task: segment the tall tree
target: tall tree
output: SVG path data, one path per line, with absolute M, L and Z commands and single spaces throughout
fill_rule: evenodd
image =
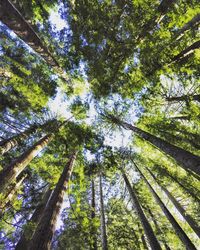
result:
M 5 189 L 26 167 L 36 155 L 44 149 L 49 142 L 53 139 L 54 135 L 52 134 L 48 134 L 44 136 L 37 142 L 26 151 L 19 157 L 16 159 L 9 165 L 3 169 L 0 173 L 0 188 L 1 192 L 5 190 Z
M 112 115 L 108 115 L 108 119 L 109 119 L 114 123 L 118 125 L 123 127 L 123 128 L 131 130 L 137 134 L 143 139 L 149 142 L 170 156 L 180 164 L 180 166 L 186 170 L 190 170 L 194 172 L 198 175 L 200 175 L 200 157 L 193 154 L 181 148 L 171 144 L 168 142 L 149 133 L 128 123 L 122 121 L 118 118 Z
M 146 167 L 146 168 L 155 181 L 161 188 L 179 212 L 185 220 L 190 226 L 200 239 L 200 229 L 196 222 L 187 212 L 177 200 L 167 188 L 163 186 L 150 169 Z
M 136 195 L 133 188 L 132 187 L 124 171 L 124 170 L 121 169 L 123 177 L 130 195 L 131 198 L 134 206 L 136 210 L 141 222 L 143 227 L 149 243 L 152 249 L 162 249 L 154 233 L 152 228 L 145 215 L 143 211 Z
M 49 187 L 48 189 L 44 194 L 41 201 L 37 206 L 37 207 L 33 213 L 29 221 L 30 222 L 35 224 L 33 225 L 38 225 L 39 222 L 44 210 L 48 203 L 48 201 L 51 195 L 52 191 Z M 22 234 L 15 248 L 15 250 L 20 250 L 25 249 L 23 250 L 28 250 L 29 240 L 25 232 L 22 232 Z
M 99 176 L 99 184 L 100 200 L 100 205 L 101 221 L 101 234 L 102 244 L 102 248 L 103 250 L 107 250 L 108 248 L 107 236 L 106 229 L 105 215 L 104 206 L 103 190 L 102 185 L 102 173 L 100 173 Z
M 29 250 L 47 250 L 51 248 L 51 241 L 55 230 L 55 226 L 63 201 L 64 195 L 67 189 L 69 180 L 73 169 L 73 165 L 76 158 L 77 152 L 74 152 L 71 156 L 62 173 L 59 180 L 45 209 L 31 241 L 29 246 Z
M 149 182 L 144 175 L 140 170 L 134 162 L 134 165 L 137 170 L 140 174 L 142 178 L 143 178 L 149 189 L 152 194 L 162 210 L 165 215 L 168 219 L 172 225 L 177 235 L 183 243 L 186 248 L 186 249 L 191 250 L 197 250 L 193 243 L 192 242 L 180 226 L 168 209 L 162 201 L 158 195 L 152 187 Z

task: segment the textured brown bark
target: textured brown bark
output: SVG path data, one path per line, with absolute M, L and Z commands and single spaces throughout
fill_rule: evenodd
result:
M 142 209 L 135 193 L 134 190 L 131 185 L 124 171 L 122 169 L 122 175 L 126 184 L 128 190 L 134 206 L 137 212 L 139 218 L 141 222 L 144 229 L 145 234 L 152 249 L 156 250 L 160 250 L 162 249 L 154 233 L 152 228 L 145 215 Z
M 102 245 L 102 249 L 104 250 L 108 250 L 107 236 L 106 229 L 105 215 L 104 208 L 103 194 L 102 183 L 102 175 L 100 172 L 99 179 L 99 183 L 100 199 L 100 205 L 101 221 L 101 233 Z
M 195 16 L 180 29 L 178 31 L 176 35 L 176 40 L 180 40 L 180 39 L 184 34 L 186 32 L 189 30 L 194 28 L 200 24 L 200 14 L 198 14 Z
M 180 226 L 168 209 L 157 194 L 150 184 L 146 178 L 140 170 L 135 163 L 134 164 L 136 168 L 140 174 L 142 178 L 143 178 L 149 189 L 152 194 L 160 207 L 167 218 L 173 227 L 175 232 L 186 248 L 188 250 L 197 250 L 196 248 L 184 231 Z
M 172 203 L 176 208 L 185 220 L 190 226 L 199 238 L 200 238 L 200 229 L 196 222 L 194 220 L 185 210 L 182 206 L 172 194 L 164 187 L 156 177 L 149 168 L 146 167 L 146 168 L 155 181 L 160 187 L 167 196 Z
M 52 134 L 48 134 L 43 137 L 36 143 L 21 155 L 21 156 L 16 159 L 9 165 L 1 171 L 0 176 L 0 192 L 3 192 L 8 185 L 23 171 L 30 162 L 41 150 L 45 148 L 48 143 L 52 140 L 53 136 Z
M 149 133 L 144 131 L 143 130 L 132 125 L 122 121 L 112 115 L 106 116 L 113 121 L 115 123 L 123 127 L 123 128 L 131 130 L 140 136 L 140 137 L 149 142 L 162 151 L 173 158 L 182 168 L 189 171 L 190 170 L 197 174 L 198 175 L 200 175 L 200 157 L 193 154 L 177 146 L 173 145 L 168 142 Z
M 51 246 L 51 242 L 55 229 L 56 222 L 63 202 L 64 195 L 67 189 L 69 180 L 73 169 L 73 164 L 75 160 L 76 156 L 77 152 L 73 153 L 64 169 L 54 190 L 46 208 L 45 209 L 38 225 L 31 241 L 29 244 L 29 250 L 50 250 Z
M 46 207 L 50 196 L 51 196 L 52 190 L 50 189 L 48 189 L 46 193 L 45 193 L 41 202 L 35 210 L 32 216 L 31 217 L 30 221 L 36 224 L 36 225 L 38 224 L 41 217 L 45 208 Z M 29 243 L 29 239 L 27 239 L 25 234 L 23 233 L 20 238 L 20 239 L 17 244 L 15 248 L 15 250 L 27 250 L 28 248 Z
M 95 192 L 95 188 L 94 181 L 92 178 L 91 183 L 91 189 L 92 193 L 91 206 L 92 209 L 91 214 L 91 218 L 94 219 L 95 219 L 96 215 L 95 209 L 96 211 Z M 92 239 L 92 245 L 91 249 L 93 250 L 97 250 L 97 242 L 96 229 L 94 228 L 92 228 L 92 233 L 91 231 Z

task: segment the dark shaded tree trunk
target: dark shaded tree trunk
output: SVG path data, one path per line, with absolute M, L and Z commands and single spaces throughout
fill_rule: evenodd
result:
M 92 177 L 91 184 L 91 189 L 92 193 L 91 206 L 92 209 L 91 214 L 91 219 L 94 220 L 96 216 L 96 211 L 95 213 L 96 209 L 95 194 L 95 189 L 94 180 Z M 90 249 L 94 250 L 97 250 L 97 243 L 96 228 L 95 229 L 93 225 L 92 227 L 92 233 L 91 231 L 92 239 L 92 248 Z
M 68 77 L 60 66 L 57 60 L 54 56 L 44 44 L 44 43 L 38 35 L 34 29 L 29 22 L 26 21 L 23 16 L 10 0 L 2 0 L 4 1 L 0 1 L 0 20 L 5 24 L 15 33 L 26 43 L 45 60 L 49 65 L 53 67 L 56 72 L 64 82 L 69 82 L 69 78 Z
M 51 197 L 52 190 L 50 189 L 48 189 L 45 193 L 41 202 L 37 207 L 34 212 L 32 216 L 31 217 L 30 221 L 36 225 L 38 225 L 39 222 L 44 210 L 47 205 L 50 195 Z M 29 240 L 28 238 L 27 240 L 25 233 L 23 233 L 20 238 L 20 239 L 17 244 L 15 248 L 15 250 L 28 250 Z
M 74 152 L 70 158 L 64 169 L 54 190 L 48 203 L 46 208 L 45 209 L 38 225 L 31 241 L 29 244 L 29 250 L 50 250 L 52 238 L 54 234 L 57 219 L 63 202 L 64 196 L 65 193 L 68 187 L 68 183 L 73 169 L 73 165 L 76 158 L 77 152 Z
M 186 95 L 180 96 L 168 97 L 167 96 L 166 101 L 171 102 L 175 101 L 176 102 L 183 101 L 187 101 L 194 100 L 200 102 L 200 95 L 198 94 L 196 95 Z
M 198 14 L 195 16 L 189 21 L 180 29 L 178 31 L 176 34 L 176 40 L 180 40 L 180 39 L 184 34 L 186 32 L 189 30 L 194 28 L 200 24 L 200 14 Z
M 168 209 L 157 194 L 150 184 L 146 178 L 140 170 L 134 162 L 134 164 L 136 169 L 137 169 L 141 176 L 143 178 L 149 189 L 152 194 L 160 207 L 167 218 L 173 227 L 177 235 L 182 242 L 186 248 L 188 250 L 197 250 L 193 243 L 192 242 L 181 227 L 180 226 Z
M 113 122 L 126 129 L 132 130 L 134 132 L 143 139 L 149 142 L 162 151 L 173 158 L 184 170 L 190 170 L 194 172 L 198 175 L 200 175 L 200 157 L 193 154 L 177 146 L 173 145 L 168 142 L 149 133 L 144 131 L 143 130 L 132 125 L 122 121 L 112 115 L 109 115 L 105 117 L 109 118 L 112 122 Z
M 172 203 L 176 208 L 185 220 L 190 226 L 200 239 L 200 229 L 197 224 L 194 220 L 185 210 L 182 206 L 176 199 L 160 182 L 152 172 L 149 168 L 146 167 L 147 170 L 155 181 L 160 187 L 167 196 Z
M 162 249 L 154 233 L 152 228 L 145 215 L 141 207 L 137 197 L 124 171 L 121 168 L 122 174 L 122 175 L 126 184 L 128 190 L 132 201 L 137 213 L 140 220 L 144 229 L 145 234 L 147 237 L 149 243 L 152 249 L 156 250 L 160 250 Z
M 103 196 L 102 181 L 102 175 L 100 172 L 99 179 L 99 184 L 100 200 L 100 204 L 101 220 L 101 231 L 102 245 L 102 249 L 104 250 L 108 250 L 107 236 L 106 229 L 105 215 L 104 206 Z
M 177 55 L 172 58 L 171 62 L 175 62 L 180 61 L 189 56 L 197 49 L 200 48 L 200 40 L 195 42 L 194 43 L 182 51 Z
M 26 43 L 35 51 L 39 54 L 52 66 L 59 66 L 57 62 L 53 56 L 52 56 L 48 50 L 43 44 L 40 38 L 31 26 L 23 17 L 17 8 L 12 4 L 10 0 L 2 0 L 4 1 L 0 1 L 0 20 L 5 24 L 12 30 Z
M 13 181 L 14 181 L 17 176 L 22 172 L 35 156 L 44 149 L 49 142 L 53 139 L 53 134 L 48 134 L 43 137 L 31 147 L 26 151 L 19 157 L 13 161 L 10 165 L 3 169 L 0 173 L 0 192 L 3 192 L 8 185 Z

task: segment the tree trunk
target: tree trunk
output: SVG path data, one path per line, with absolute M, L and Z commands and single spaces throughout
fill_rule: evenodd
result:
M 43 42 L 35 31 L 33 27 L 25 20 L 23 16 L 17 8 L 12 4 L 10 0 L 1 0 L 0 3 L 0 20 L 5 24 L 15 33 L 26 43 L 45 60 L 49 65 L 53 67 L 55 71 L 60 77 L 63 81 L 68 82 L 69 82 L 69 78 L 60 66 L 57 60 L 54 56 L 44 44 L 44 42 Z
M 51 195 L 52 191 L 53 190 L 49 189 L 45 193 L 42 200 L 35 210 L 32 216 L 31 217 L 30 222 L 34 223 L 34 224 L 38 225 L 39 222 L 44 210 L 47 205 L 49 198 Z M 29 239 L 27 239 L 25 233 L 23 233 L 20 238 L 20 239 L 17 244 L 15 248 L 15 250 L 28 250 Z
M 197 26 L 199 25 L 200 21 L 200 14 L 198 14 L 195 16 L 180 29 L 178 31 L 176 34 L 176 40 L 180 40 L 180 39 L 184 34 L 184 33 L 190 29 L 192 29 Z
M 176 177 L 174 176 L 168 171 L 163 167 L 163 168 L 156 166 L 156 168 L 160 170 L 160 173 L 165 175 L 169 177 L 170 178 L 181 187 L 183 191 L 187 192 L 194 200 L 195 202 L 200 203 L 200 199 L 196 196 L 198 195 L 194 193 L 193 192 L 189 187 L 186 186 L 188 185 L 183 185 L 180 180 Z
M 26 22 L 26 21 L 21 14 L 11 2 L 10 0 L 2 0 L 4 1 L 0 1 L 0 20 L 5 24 L 12 30 L 25 42 L 35 51 L 39 54 L 52 66 L 59 66 L 57 62 L 53 56 L 52 56 L 48 50 L 43 44 L 40 38 L 28 22 Z
M 150 208 L 146 208 L 153 222 L 158 233 L 162 236 L 163 236 L 163 234 L 154 216 Z M 171 249 L 168 245 L 164 239 L 164 236 L 162 240 L 164 244 L 166 250 L 171 250 Z
M 99 183 L 100 199 L 100 204 L 101 220 L 101 231 L 102 245 L 102 249 L 104 250 L 108 250 L 107 238 L 106 227 L 105 217 L 104 206 L 103 196 L 102 181 L 102 175 L 100 172 L 99 179 Z
M 166 101 L 171 102 L 175 101 L 176 102 L 183 101 L 187 101 L 194 100 L 200 102 L 200 95 L 198 94 L 196 95 L 186 95 L 180 96 L 168 97 L 167 96 Z
M 182 206 L 170 192 L 164 187 L 156 177 L 151 171 L 150 169 L 146 167 L 147 170 L 155 181 L 160 187 L 164 192 L 172 203 L 176 208 L 185 220 L 190 226 L 200 239 L 200 229 L 197 224 L 193 219 L 185 210 Z
M 95 196 L 95 189 L 94 180 L 92 176 L 91 185 L 92 196 L 91 205 L 92 210 L 91 212 L 91 216 L 92 222 L 93 224 L 93 220 L 94 220 L 96 216 L 95 209 L 96 211 Z M 91 249 L 93 250 L 97 250 L 97 244 L 96 229 L 93 225 L 92 223 L 92 232 L 91 231 L 92 239 L 92 245 Z
M 182 168 L 186 170 L 190 170 L 194 172 L 198 175 L 200 175 L 200 157 L 193 154 L 177 146 L 173 145 L 168 142 L 149 133 L 144 131 L 143 130 L 132 125 L 122 121 L 112 115 L 106 116 L 113 121 L 115 123 L 123 127 L 123 128 L 131 130 L 140 136 L 140 137 L 149 142 L 177 161 L 177 162 Z
M 184 231 L 180 226 L 173 216 L 165 205 L 155 191 L 150 184 L 146 178 L 140 170 L 135 163 L 134 164 L 136 168 L 140 174 L 142 178 L 143 178 L 149 189 L 152 194 L 160 207 L 165 215 L 166 216 L 173 227 L 177 235 L 182 242 L 186 248 L 188 250 L 197 250 L 193 243 L 191 241 L 188 237 Z
M 21 174 L 17 179 L 16 183 L 12 184 L 7 188 L 9 189 L 5 191 L 5 196 L 4 194 L 1 202 L 0 200 L 0 214 L 1 216 L 4 210 L 5 212 L 5 209 L 9 206 L 10 202 L 18 189 L 22 186 L 21 185 L 26 178 L 27 178 L 27 174 L 25 173 L 26 174 Z
M 3 192 L 8 185 L 22 172 L 35 156 L 45 148 L 48 143 L 52 140 L 53 136 L 53 134 L 48 134 L 43 137 L 31 147 L 26 151 L 19 157 L 13 161 L 10 165 L 3 169 L 0 174 L 0 192 Z
M 200 40 L 195 42 L 194 43 L 182 51 L 177 55 L 173 57 L 171 61 L 172 63 L 175 62 L 183 60 L 185 58 L 194 52 L 196 49 L 200 48 Z
M 157 20 L 158 25 L 159 24 L 169 10 L 176 1 L 177 0 L 162 0 L 160 4 L 157 9 L 157 10 L 160 14 L 160 16 Z
M 73 168 L 74 160 L 75 162 L 77 152 L 73 153 L 63 171 L 55 188 L 46 208 L 45 209 L 38 225 L 31 241 L 29 245 L 29 250 L 50 250 L 51 246 L 51 241 L 54 234 L 57 219 L 63 202 L 65 192 L 66 192 L 68 185 L 68 184 Z
M 136 210 L 136 211 L 144 229 L 144 231 L 147 237 L 149 243 L 152 249 L 157 250 L 161 250 L 161 247 L 152 229 L 150 224 L 147 219 L 141 207 L 137 197 L 124 171 L 121 168 L 122 174 L 122 175 L 126 184 L 128 190 L 134 206 Z

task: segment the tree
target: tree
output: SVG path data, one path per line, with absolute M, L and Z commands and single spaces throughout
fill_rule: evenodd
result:
M 173 145 L 168 142 L 138 128 L 132 125 L 125 122 L 121 121 L 116 117 L 112 116 L 108 116 L 108 117 L 112 122 L 117 124 L 118 125 L 123 127 L 123 128 L 132 130 L 134 132 L 139 135 L 142 139 L 146 140 L 151 143 L 156 147 L 158 148 L 173 158 L 186 170 L 190 170 L 198 174 L 199 176 L 200 172 L 200 158 L 197 156 L 183 149 Z
M 77 152 L 74 152 L 71 156 L 68 163 L 66 165 L 53 193 L 45 209 L 38 225 L 31 241 L 29 247 L 30 250 L 32 249 L 37 250 L 35 249 L 41 250 L 50 249 L 51 243 L 52 238 L 55 230 L 55 224 L 60 211 L 61 206 L 63 202 L 63 198 L 73 169 L 74 160 L 75 162 Z
M 196 248 L 189 238 L 188 237 L 180 226 L 174 218 L 173 216 L 164 204 L 160 198 L 150 184 L 146 178 L 136 165 L 134 162 L 134 164 L 135 166 L 138 171 L 142 177 L 149 188 L 149 189 L 153 195 L 155 199 L 160 206 L 163 212 L 166 216 L 172 225 L 173 227 L 180 239 L 183 243 L 187 249 L 196 250 Z
M 171 193 L 171 192 L 167 190 L 167 188 L 162 185 L 156 177 L 151 171 L 149 168 L 146 168 L 150 174 L 156 182 L 161 188 L 179 212 L 186 221 L 197 235 L 200 237 L 200 229 L 197 224 L 195 220 L 188 214 L 187 213 L 187 212 L 177 200 Z
M 148 241 L 152 249 L 161 249 L 161 247 L 151 227 L 151 226 L 148 221 L 140 205 L 136 195 L 134 192 L 133 188 L 132 188 L 130 183 L 124 171 L 125 170 L 122 170 L 122 174 L 125 182 L 127 186 L 127 188 L 131 197 L 133 204 L 134 205 L 139 217 L 145 232 L 146 237 L 147 235 Z

